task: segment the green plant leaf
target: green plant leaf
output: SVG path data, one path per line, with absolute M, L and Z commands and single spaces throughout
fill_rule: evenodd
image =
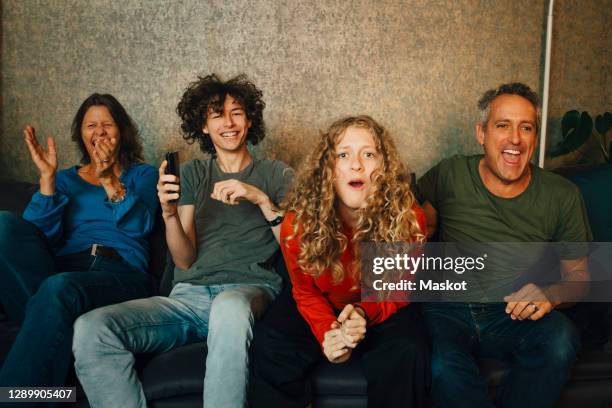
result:
M 591 135 L 593 128 L 593 121 L 590 115 L 585 111 L 583 111 L 580 117 L 580 121 L 577 130 L 579 132 L 583 135 L 587 137 Z
M 612 126 L 612 113 L 608 112 L 607 112 L 602 115 L 598 115 L 595 120 L 595 127 L 598 133 L 603 136 Z
M 561 125 L 562 127 L 562 135 L 564 139 L 567 136 L 570 130 L 576 128 L 580 122 L 580 117 L 581 117 L 580 113 L 576 110 L 572 110 L 565 113 L 562 119 Z
M 564 149 L 571 152 L 577 149 L 581 146 L 587 141 L 591 134 L 593 126 L 593 123 L 591 118 L 586 111 L 581 113 L 579 122 L 575 128 L 569 129 L 564 139 L 561 143 Z

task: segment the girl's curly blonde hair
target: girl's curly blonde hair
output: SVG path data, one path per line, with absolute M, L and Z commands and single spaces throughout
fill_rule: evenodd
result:
M 374 190 L 359 213 L 358 219 L 353 238 L 354 244 L 365 241 L 380 242 L 422 242 L 424 238 L 415 213 L 412 208 L 416 200 L 410 189 L 409 175 L 388 132 L 370 116 L 361 115 L 343 118 L 333 123 L 327 131 L 323 133 L 315 149 L 308 157 L 298 173 L 292 190 L 285 199 L 283 206 L 287 211 L 292 211 L 296 214 L 293 225 L 294 234 L 286 239 L 290 240 L 300 232 L 298 264 L 305 273 L 317 277 L 329 270 L 334 283 L 339 283 L 344 279 L 346 273 L 340 261 L 341 256 L 347 248 L 349 238 L 343 233 L 342 222 L 336 207 L 336 192 L 333 184 L 336 155 L 336 146 L 347 128 L 352 127 L 367 129 L 374 139 L 377 150 L 382 157 L 381 165 L 371 175 Z M 354 266 L 349 273 L 359 275 L 359 245 L 354 245 Z

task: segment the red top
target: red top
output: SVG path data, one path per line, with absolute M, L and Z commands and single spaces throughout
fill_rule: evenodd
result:
M 293 293 L 298 309 L 311 328 L 318 341 L 322 344 L 325 332 L 331 329 L 331 324 L 336 321 L 337 315 L 349 303 L 360 307 L 365 311 L 369 326 L 381 323 L 394 313 L 400 308 L 406 306 L 409 302 L 361 302 L 361 293 L 359 277 L 355 280 L 345 273 L 345 279 L 337 284 L 332 284 L 331 274 L 326 272 L 316 278 L 303 272 L 297 262 L 299 254 L 299 240 L 301 236 L 300 232 L 292 239 L 285 242 L 286 237 L 290 236 L 294 233 L 292 224 L 295 217 L 295 212 L 288 212 L 281 226 L 281 247 L 286 264 L 293 286 Z M 351 237 L 350 236 L 347 249 L 342 255 L 340 260 L 344 268 L 348 270 L 353 259 L 353 253 Z M 425 217 L 421 208 L 416 205 L 412 208 L 416 214 L 418 222 L 424 235 L 426 228 Z

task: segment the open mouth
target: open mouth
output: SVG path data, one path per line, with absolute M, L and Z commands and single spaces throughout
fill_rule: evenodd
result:
M 352 180 L 348 183 L 352 188 L 357 189 L 361 189 L 363 188 L 365 184 L 364 181 L 360 180 Z
M 233 132 L 225 132 L 221 133 L 221 136 L 225 138 L 231 138 L 237 136 L 239 132 L 235 131 L 231 131 Z
M 503 158 L 506 163 L 511 165 L 515 165 L 519 164 L 521 155 L 521 151 L 514 149 L 504 149 L 502 153 Z

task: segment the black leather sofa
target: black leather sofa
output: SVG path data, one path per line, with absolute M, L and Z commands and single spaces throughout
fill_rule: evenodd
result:
M 571 377 L 556 407 L 612 407 L 612 342 L 608 336 L 612 331 L 612 312 L 607 304 L 582 304 L 567 311 L 580 330 L 583 344 L 583 349 L 577 362 L 572 369 Z M 150 407 L 159 408 L 201 407 L 206 348 L 205 343 L 195 343 L 158 355 L 152 356 L 146 355 L 138 356 L 137 367 Z M 367 406 L 366 384 L 357 362 L 350 361 L 344 364 L 336 365 L 321 363 L 312 374 L 313 408 L 358 408 Z M 169 292 L 171 284 L 171 268 L 166 265 L 166 249 L 163 232 L 163 223 L 159 222 L 151 238 L 152 250 L 151 272 L 155 287 L 163 296 Z M 37 187 L 28 183 L 0 181 L 0 191 L 5 192 L 0 197 L 0 210 L 8 210 L 20 214 Z M 497 360 L 481 360 L 480 364 L 482 373 L 487 379 L 493 395 L 507 367 Z M 16 328 L 5 319 L 0 318 L 0 360 L 4 357 L 16 333 Z M 81 390 L 76 406 L 89 406 Z M 284 270 L 284 264 L 280 256 L 276 265 Z M 76 378 L 72 377 L 69 381 L 76 385 Z M 592 224 L 598 223 L 598 219 L 590 219 Z

